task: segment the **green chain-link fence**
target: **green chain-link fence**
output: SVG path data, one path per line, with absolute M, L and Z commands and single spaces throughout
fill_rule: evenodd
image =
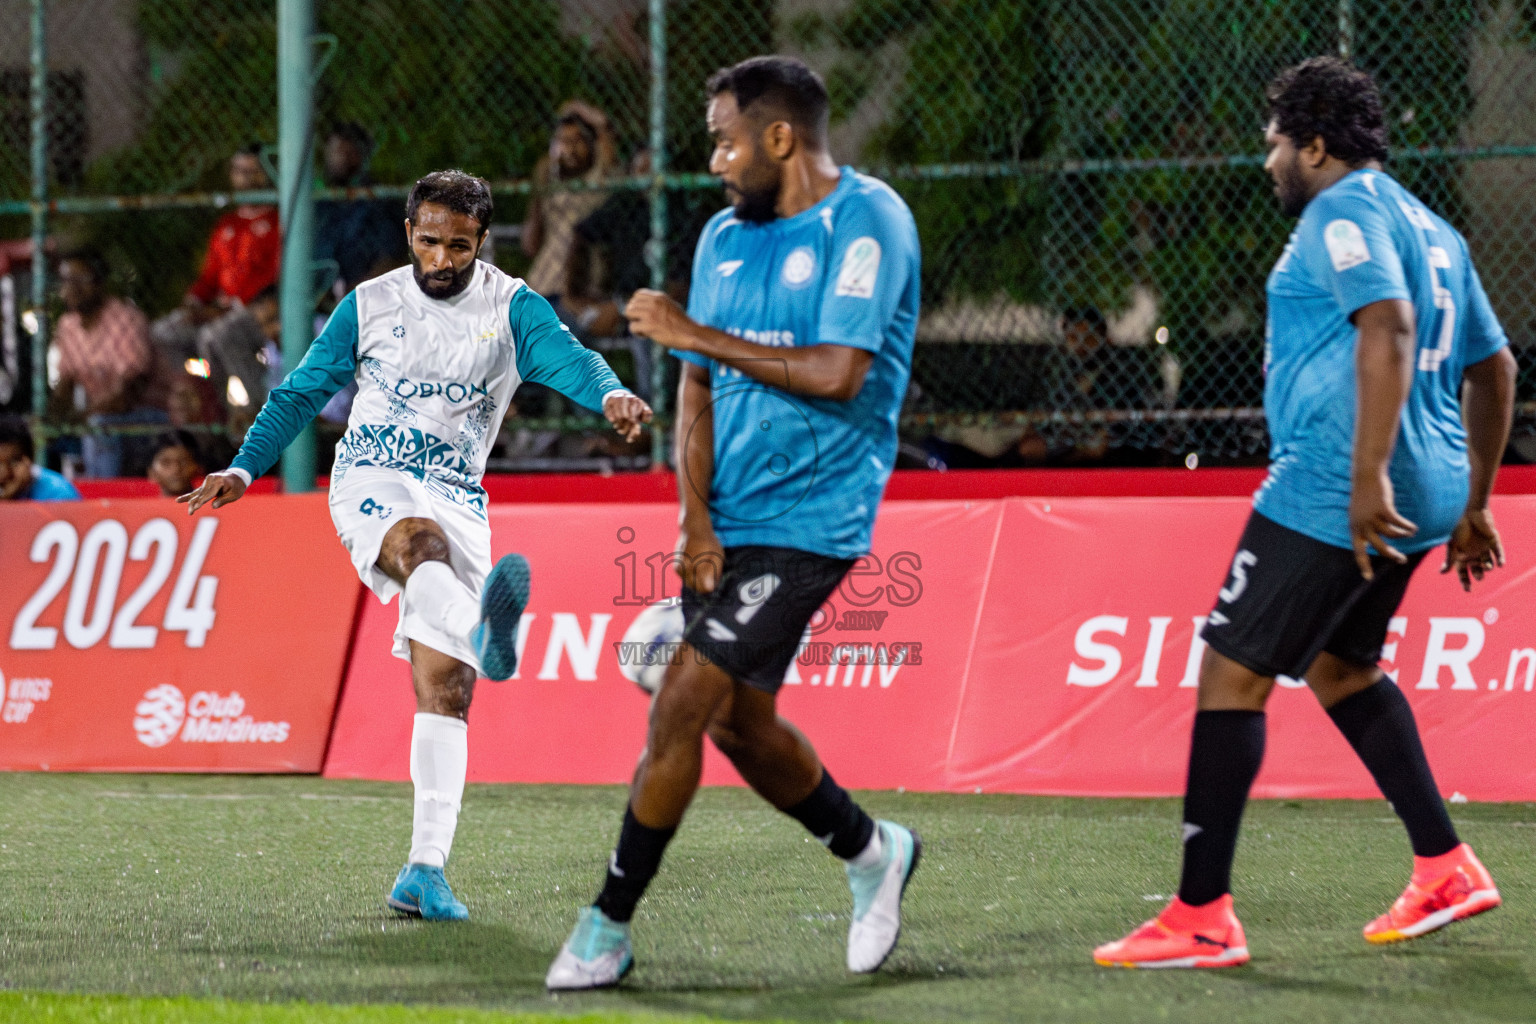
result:
M 834 155 L 887 178 L 912 205 L 923 241 L 924 309 L 902 429 L 907 464 L 1158 463 L 1262 461 L 1267 441 L 1261 410 L 1265 278 L 1288 233 L 1262 170 L 1263 86 L 1281 66 L 1321 53 L 1345 53 L 1378 76 L 1391 123 L 1394 175 L 1463 230 L 1522 365 L 1515 453 L 1536 458 L 1536 379 L 1524 354 L 1536 341 L 1536 7 L 1531 0 L 780 0 L 652 0 L 331 0 L 317 5 L 316 147 L 335 124 L 356 123 L 373 138 L 367 167 L 320 198 L 396 219 L 405 186 L 427 169 L 459 165 L 497 183 L 496 262 L 519 274 L 535 273 L 520 228 L 536 193 L 548 219 L 587 220 L 568 273 L 556 275 L 575 321 L 637 387 L 652 383 L 650 347 L 598 336 L 623 330 L 605 302 L 656 279 L 683 295 L 695 236 L 722 197 L 706 174 L 703 83 L 712 70 L 757 52 L 798 53 L 825 75 L 832 95 Z M 275 142 L 276 19 L 273 0 L 47 0 L 51 217 L 46 228 L 64 246 L 88 242 L 106 253 L 113 285 L 156 319 L 172 312 L 197 273 L 210 228 L 236 203 L 226 195 L 229 156 L 247 141 Z M 652 449 L 618 447 L 555 395 L 523 393 L 492 465 L 644 464 Z M 17 239 L 29 229 L 27 9 L 16 0 L 0 9 L 4 146 L 0 148 L 0 230 Z M 594 134 L 602 168 L 563 185 L 543 167 L 556 114 L 572 98 L 604 112 L 608 129 Z M 223 422 L 228 396 L 202 384 L 203 420 Z M 29 408 L 23 326 L 19 381 L 0 401 Z M 29 306 L 21 269 L 13 270 L 16 318 Z M 71 417 L 64 395 L 49 410 L 55 427 Z M 403 239 L 377 263 L 404 262 Z M 338 268 L 321 266 L 317 294 Z M 239 198 L 273 203 L 270 189 Z

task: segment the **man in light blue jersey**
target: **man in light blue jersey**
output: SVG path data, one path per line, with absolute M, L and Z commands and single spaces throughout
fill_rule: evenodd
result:
M 527 561 L 513 553 L 490 568 L 490 536 L 482 478 L 488 454 L 519 382 L 540 382 L 603 414 L 628 440 L 636 439 L 651 410 L 622 386 L 600 356 L 578 344 L 545 301 L 522 282 L 477 259 L 494 210 L 487 182 L 459 171 L 439 171 L 418 180 L 409 195 L 405 228 L 412 264 L 361 284 L 343 299 L 301 363 L 267 399 L 228 472 L 210 474 L 199 489 L 181 498 L 193 513 L 206 502 L 217 508 L 239 498 L 254 477 L 265 472 L 332 396 L 354 379 L 358 386 L 346 433 L 338 444 L 328 497 L 332 518 L 363 582 L 384 602 L 400 595 L 394 654 L 410 661 L 417 700 L 410 755 L 415 801 L 411 849 L 386 903 L 400 913 L 432 920 L 460 920 L 468 915 L 442 874 L 452 845 L 467 772 L 467 718 L 477 674 L 504 681 L 516 670 L 516 636 L 529 585 Z
M 1407 940 L 1498 906 L 1501 898 L 1488 872 L 1455 832 L 1430 771 L 1409 704 L 1378 666 L 1385 635 L 1415 569 L 1432 547 L 1447 544 L 1442 572 L 1455 570 L 1465 588 L 1504 559 L 1488 503 L 1511 423 L 1515 364 L 1460 234 L 1383 171 L 1386 134 L 1379 95 L 1369 75 L 1336 58 L 1316 58 L 1281 73 L 1269 89 L 1268 170 L 1285 213 L 1301 217 L 1269 280 L 1265 404 L 1271 435 L 1271 467 L 1202 637 L 1208 645 L 1201 671 L 1184 809 L 1184 866 L 1177 896 L 1157 918 L 1093 953 L 1100 965 L 1136 967 L 1222 967 L 1249 960 L 1243 929 L 1231 908 L 1230 875 L 1241 813 L 1265 749 L 1265 703 L 1278 674 L 1305 680 L 1405 824 L 1414 856 L 1412 879 L 1400 899 L 1363 930 L 1373 944 Z
M 821 79 L 797 59 L 759 56 L 716 74 L 709 83 L 707 118 L 715 146 L 710 165 L 734 205 L 712 218 L 699 240 L 687 312 L 659 292 L 638 292 L 626 309 L 633 330 L 677 351 L 684 361 L 678 395 L 677 440 L 682 525 L 678 548 L 686 626 L 682 650 L 668 669 L 652 708 L 648 740 L 633 782 L 616 849 L 595 904 L 586 908 L 545 978 L 551 990 L 615 985 L 634 964 L 628 924 L 699 784 L 705 733 L 758 794 L 800 822 L 846 864 L 854 904 L 846 962 L 853 972 L 875 971 L 899 938 L 901 897 L 922 850 L 916 834 L 898 824 L 872 820 L 825 771 L 804 735 L 776 714 L 776 695 L 811 619 L 858 557 L 868 552 L 875 513 L 895 458 L 897 417 L 908 379 L 919 304 L 919 250 L 914 221 L 902 200 L 884 183 L 835 164 L 826 149 L 827 95 Z

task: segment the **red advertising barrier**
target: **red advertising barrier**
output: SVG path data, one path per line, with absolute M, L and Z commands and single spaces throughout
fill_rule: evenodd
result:
M 784 713 L 806 731 L 841 781 L 854 787 L 1113 795 L 1172 795 L 1182 790 L 1200 646 L 1193 638 L 1222 581 L 1250 504 L 1242 498 L 1016 499 L 891 502 L 882 508 L 872 557 L 859 566 L 830 601 L 780 697 Z M 677 592 L 667 565 L 675 536 L 675 505 L 540 505 L 491 508 L 495 555 L 520 550 L 532 563 L 535 585 L 525 624 L 521 677 L 500 685 L 482 681 L 471 713 L 470 776 L 472 781 L 626 782 L 644 742 L 647 699 L 619 674 L 617 641 L 644 603 Z M 1511 544 L 1510 563 L 1467 594 L 1426 561 L 1394 623 L 1384 659 L 1413 704 L 1442 787 L 1475 800 L 1536 800 L 1536 760 L 1528 750 L 1536 726 L 1536 497 L 1499 497 L 1493 506 Z M 408 666 L 387 653 L 397 610 L 366 601 L 325 770 L 331 776 L 405 779 L 413 702 Z M 1256 792 L 1266 796 L 1364 797 L 1377 795 L 1369 778 L 1309 694 L 1287 679 L 1270 702 L 1270 747 Z M 706 783 L 736 783 L 732 769 L 711 751 Z
M 283 498 L 250 497 L 233 507 L 188 518 L 184 507 L 162 500 L 0 504 L 0 627 L 5 630 L 0 656 L 0 769 L 313 772 L 321 768 L 357 606 L 359 583 L 335 535 L 322 495 Z

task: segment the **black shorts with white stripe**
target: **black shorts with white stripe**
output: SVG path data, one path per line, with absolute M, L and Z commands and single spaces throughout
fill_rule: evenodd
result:
M 771 694 L 778 691 L 814 616 L 853 565 L 854 560 L 832 558 L 797 549 L 765 546 L 744 546 L 725 549 L 724 569 L 715 591 L 704 594 L 683 588 L 682 603 L 686 624 L 683 638 L 707 659 L 740 682 Z

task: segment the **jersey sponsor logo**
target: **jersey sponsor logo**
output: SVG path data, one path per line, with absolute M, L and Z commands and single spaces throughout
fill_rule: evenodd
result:
M 857 238 L 846 251 L 834 290 L 834 295 L 870 299 L 873 295 L 882 256 L 881 246 L 873 237 Z
M 1370 261 L 1371 255 L 1361 228 L 1353 221 L 1346 219 L 1336 219 L 1328 224 L 1324 231 L 1324 241 L 1335 272 L 1343 272 Z
M 738 590 L 738 597 L 742 605 L 733 616 L 740 625 L 747 625 L 781 584 L 781 579 L 773 573 L 766 573 L 741 584 Z
M 720 262 L 716 268 L 716 272 L 722 277 L 730 277 L 744 264 L 744 260 L 738 259 Z
M 816 268 L 816 261 L 814 251 L 809 246 L 799 246 L 786 257 L 781 273 L 781 279 L 784 285 L 791 288 L 802 288 L 811 280 Z
M 394 396 L 401 399 L 441 398 L 452 404 L 458 404 L 467 400 L 476 400 L 488 397 L 488 380 L 478 384 L 453 381 L 446 382 L 428 381 L 413 381 L 405 377 L 396 381 L 391 390 Z

